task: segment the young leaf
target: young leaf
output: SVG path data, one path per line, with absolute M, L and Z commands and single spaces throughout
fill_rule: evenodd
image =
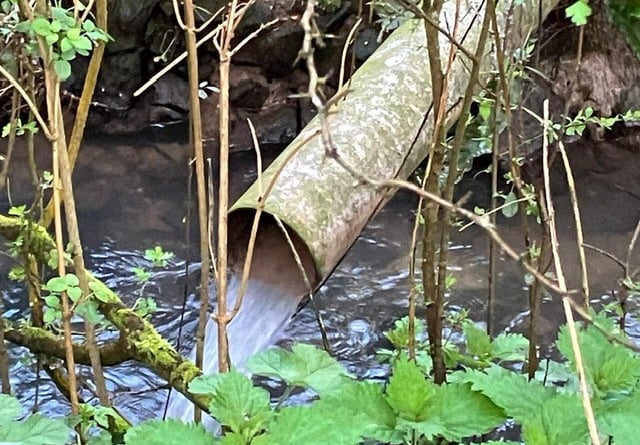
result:
M 166 421 L 154 420 L 145 422 L 134 426 L 129 429 L 125 435 L 125 445 L 184 445 L 188 444 L 209 445 L 214 445 L 216 441 L 212 434 L 206 431 L 202 425 L 185 424 L 177 420 L 171 419 L 164 420 Z
M 241 434 L 248 440 L 264 430 L 272 414 L 270 407 L 270 394 L 262 388 L 254 387 L 251 380 L 238 371 L 233 370 L 227 373 L 199 377 L 196 389 L 205 387 L 213 388 L 213 399 L 210 405 L 211 414 L 223 425 L 227 426 L 233 432 Z M 193 388 L 190 384 L 190 390 L 194 392 Z
M 491 353 L 492 357 L 505 361 L 512 361 L 523 360 L 528 349 L 530 341 L 521 334 L 511 333 L 502 333 L 496 337 L 491 344 Z
M 412 361 L 403 359 L 396 362 L 386 393 L 388 403 L 401 418 L 416 422 L 420 422 L 426 419 L 427 409 L 435 394 L 435 385 L 430 381 L 426 380 L 425 376 L 418 366 Z
M 568 6 L 565 10 L 566 17 L 570 19 L 574 24 L 578 26 L 582 26 L 586 24 L 589 16 L 591 16 L 592 10 L 591 8 L 585 0 L 576 0 L 572 5 Z
M 255 374 L 278 378 L 293 386 L 309 387 L 321 395 L 334 391 L 342 385 L 342 377 L 348 375 L 345 369 L 332 357 L 325 351 L 318 349 L 311 345 L 295 344 L 290 352 L 281 348 L 273 348 L 256 355 L 248 361 L 247 368 Z
M 492 350 L 491 343 L 491 339 L 486 332 L 478 327 L 473 322 L 469 321 L 464 323 L 463 330 L 466 338 L 467 352 L 472 355 L 481 359 L 489 356 Z
M 395 321 L 394 328 L 384 333 L 388 340 L 393 344 L 395 348 L 400 350 L 408 348 L 409 338 L 409 326 L 408 317 L 403 318 Z M 419 319 L 416 319 L 415 328 L 415 334 L 417 338 L 425 332 L 425 326 L 423 321 Z
M 65 444 L 70 436 L 71 431 L 61 419 L 48 419 L 38 414 L 34 414 L 21 422 L 12 422 L 4 424 L 0 430 L 0 443 L 8 443 L 12 444 L 17 443 L 21 445 L 60 445 Z
M 80 37 L 81 29 L 79 28 L 73 27 L 75 28 L 70 28 L 67 32 L 67 37 L 69 40 L 74 41 L 78 39 Z

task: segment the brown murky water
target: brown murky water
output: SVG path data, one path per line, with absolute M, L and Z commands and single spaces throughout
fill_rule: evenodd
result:
M 185 264 L 186 257 L 197 258 L 196 246 L 185 243 L 185 218 L 188 200 L 186 189 L 188 149 L 183 139 L 159 133 L 128 139 L 86 142 L 75 179 L 81 230 L 86 247 L 89 267 L 130 304 L 142 294 L 156 298 L 160 310 L 152 318 L 159 331 L 172 341 L 177 341 L 183 299 L 186 305 L 180 348 L 186 352 L 191 348 L 197 310 L 196 286 L 198 263 Z M 388 370 L 375 360 L 375 350 L 386 345 L 382 331 L 390 327 L 394 320 L 405 315 L 409 289 L 407 263 L 416 198 L 400 192 L 372 221 L 335 271 L 316 294 L 315 301 L 324 319 L 333 352 L 353 373 L 372 378 L 384 378 Z M 573 145 L 571 155 L 583 219 L 586 242 L 599 247 L 623 259 L 640 213 L 640 154 L 610 145 L 598 150 L 591 146 Z M 488 241 L 477 227 L 472 227 L 453 237 L 450 247 L 450 269 L 457 281 L 448 298 L 448 310 L 469 309 L 473 318 L 480 321 L 485 319 Z M 162 410 L 168 392 L 150 370 L 133 363 L 126 363 L 108 370 L 108 384 L 116 405 L 133 420 L 157 416 Z M 527 287 L 523 272 L 509 260 L 500 259 L 496 310 L 497 329 L 517 330 L 526 325 Z M 36 401 L 36 389 L 40 409 L 46 413 L 62 414 L 66 410 L 54 388 L 43 375 L 36 383 L 35 364 L 19 360 L 27 355 L 23 349 L 11 348 L 12 375 L 15 391 L 30 408 Z M 560 242 L 570 286 L 576 287 L 579 283 L 573 219 L 563 175 L 557 172 L 552 176 Z M 288 304 L 267 314 L 283 343 L 298 341 L 321 344 L 320 335 L 310 304 L 303 308 L 286 324 L 295 305 Z M 609 290 L 617 288 L 617 281 L 622 275 L 620 267 L 599 253 L 587 251 L 587 259 L 593 299 L 610 302 Z M 142 291 L 131 269 L 145 265 L 144 250 L 157 244 L 177 255 Z M 233 156 L 233 196 L 237 196 L 256 176 L 253 153 L 247 152 Z M 1 290 L 8 316 L 17 317 L 26 312 L 22 288 L 6 281 L 3 274 Z M 544 338 L 550 341 L 563 317 L 556 300 L 546 298 L 542 309 Z M 464 180 L 461 188 L 473 192 L 471 205 L 486 205 L 489 196 L 486 173 Z M 515 218 L 499 222 L 501 233 L 513 246 L 521 245 L 518 222 Z M 12 179 L 12 202 L 18 205 L 25 197 L 27 179 L 18 175 Z M 634 316 L 629 316 L 631 333 L 640 339 L 640 328 Z M 243 329 L 250 329 L 255 320 L 248 314 Z M 197 233 L 192 222 L 192 240 Z M 633 255 L 634 264 L 638 266 L 638 255 Z M 4 211 L 8 199 L 2 197 Z

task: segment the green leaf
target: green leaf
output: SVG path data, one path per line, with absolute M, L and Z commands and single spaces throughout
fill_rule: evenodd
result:
M 53 308 L 60 308 L 60 300 L 58 296 L 59 295 L 49 295 L 45 297 L 44 298 L 45 303 L 48 307 Z
M 76 49 L 75 48 L 68 51 L 65 51 L 60 54 L 61 59 L 66 60 L 64 61 L 69 61 L 73 60 L 80 51 L 76 51 Z
M 78 39 L 79 39 L 81 32 L 81 28 L 74 27 L 69 29 L 66 34 L 66 37 L 73 42 L 74 41 Z
M 96 303 L 92 301 L 86 301 L 82 304 L 76 308 L 76 314 L 82 316 L 85 320 L 94 325 L 98 324 L 104 320 L 104 317 L 99 311 Z
M 38 414 L 34 414 L 21 422 L 11 422 L 3 425 L 0 429 L 0 443 L 7 443 L 25 445 L 61 445 L 66 443 L 69 438 L 72 431 L 65 424 L 62 420 L 56 419 L 48 419 Z
M 45 37 L 45 39 L 48 45 L 51 46 L 55 44 L 58 40 L 59 38 L 58 34 L 51 33 L 53 34 L 47 34 Z
M 473 356 L 480 358 L 488 357 L 492 350 L 491 343 L 491 339 L 486 332 L 478 327 L 472 321 L 466 321 L 463 326 L 463 330 L 466 338 L 467 352 Z
M 402 443 L 402 431 L 396 430 L 396 414 L 384 398 L 382 385 L 372 382 L 347 382 L 338 393 L 329 396 L 322 400 L 331 406 L 337 406 L 349 411 L 349 416 L 357 427 L 363 437 L 371 438 L 386 443 Z
M 77 303 L 80 299 L 82 295 L 82 290 L 78 287 L 69 287 L 67 290 L 67 294 L 70 299 L 75 303 Z
M 278 378 L 293 386 L 309 387 L 321 395 L 334 391 L 342 385 L 342 377 L 348 375 L 345 369 L 332 357 L 326 352 L 311 345 L 295 344 L 290 352 L 281 348 L 272 348 L 256 355 L 248 361 L 247 368 L 254 374 Z
M 125 435 L 125 444 L 128 445 L 196 445 L 214 445 L 216 441 L 212 434 L 206 431 L 202 425 L 186 424 L 174 419 L 168 419 L 163 421 L 157 420 L 148 421 L 134 426 L 129 429 Z
M 66 290 L 67 289 L 67 285 L 63 277 L 53 277 L 48 281 L 46 285 L 46 289 L 50 292 L 60 293 Z
M 62 29 L 62 25 L 60 21 L 55 19 L 53 20 L 52 20 L 50 24 L 49 29 L 52 33 L 57 33 Z
M 17 399 L 8 395 L 4 394 L 0 394 L 0 428 L 18 417 L 22 414 L 22 408 L 20 404 Z
M 246 445 L 247 443 L 245 439 L 241 434 L 235 433 L 226 433 L 221 439 L 219 442 L 220 445 Z
M 384 333 L 388 340 L 393 344 L 395 348 L 400 350 L 408 348 L 409 338 L 409 321 L 408 317 L 403 317 L 403 318 L 395 321 L 394 328 Z M 420 337 L 425 331 L 425 325 L 423 321 L 419 319 L 415 319 L 415 334 L 416 338 Z
M 580 348 L 582 353 L 584 365 L 588 380 L 595 388 L 600 395 L 604 396 L 612 393 L 629 392 L 634 388 L 640 378 L 640 358 L 622 346 L 611 342 L 599 331 L 591 326 L 586 329 L 580 329 L 578 333 Z M 574 365 L 573 350 L 568 329 L 564 326 L 559 333 L 557 344 L 559 351 Z
M 96 27 L 93 21 L 87 19 L 83 22 L 82 27 L 83 30 L 89 32 L 93 31 L 97 28 Z
M 436 387 L 436 394 L 429 406 L 427 423 L 432 423 L 439 427 L 439 434 L 449 441 L 461 441 L 463 437 L 482 434 L 486 433 L 498 426 L 506 419 L 505 412 L 482 393 L 470 390 L 472 385 L 453 383 Z
M 69 11 L 63 8 L 59 7 L 52 7 L 50 11 L 53 19 L 60 21 L 65 29 L 74 26 L 75 22 L 73 15 L 71 15 Z
M 50 27 L 50 22 L 46 18 L 42 17 L 36 17 L 31 24 L 31 27 L 35 33 L 41 36 L 46 36 L 51 34 Z
M 518 211 L 518 207 L 517 198 L 516 194 L 512 191 L 504 198 L 504 203 L 501 212 L 505 217 L 510 218 L 516 215 Z
M 588 430 L 580 398 L 574 394 L 557 394 L 542 405 L 532 409 L 523 423 L 523 440 L 529 445 L 584 445 L 588 438 Z
M 70 40 L 66 37 L 62 37 L 64 38 L 60 41 L 60 51 L 63 53 L 74 50 L 73 49 L 73 45 Z
M 211 414 L 223 425 L 227 426 L 233 432 L 241 434 L 249 441 L 256 435 L 264 430 L 272 415 L 270 404 L 270 394 L 262 388 L 254 387 L 251 380 L 238 371 L 233 370 L 227 373 L 198 377 L 188 386 L 191 392 L 199 393 L 204 389 L 214 397 L 210 405 Z
M 459 382 L 467 382 L 472 384 L 472 389 L 483 393 L 494 403 L 505 410 L 508 416 L 512 417 L 520 423 L 530 415 L 531 411 L 548 402 L 557 393 L 554 389 L 546 387 L 535 381 L 529 381 L 523 376 L 506 370 L 497 366 L 492 366 L 483 371 L 471 370 L 461 373 L 454 374 Z
M 91 41 L 88 37 L 84 36 L 80 36 L 77 40 L 72 41 L 74 47 L 79 50 L 91 50 L 93 46 Z
M 610 402 L 606 402 L 595 412 L 598 422 L 599 432 L 612 436 L 616 445 L 636 445 L 638 442 L 638 433 L 640 430 L 640 404 L 640 393 L 637 389 L 632 395 L 621 400 Z
M 108 431 L 102 430 L 96 435 L 91 436 L 86 445 L 111 445 L 114 443 L 111 435 Z
M 578 26 L 582 26 L 586 24 L 589 16 L 591 16 L 592 10 L 585 0 L 579 0 L 570 5 L 565 10 L 566 17 L 570 19 L 574 24 Z
M 101 283 L 96 281 L 91 281 L 88 285 L 90 290 L 92 291 L 96 299 L 102 302 L 107 303 L 110 301 L 111 297 L 110 292 L 109 294 L 108 288 Z
M 77 286 L 79 285 L 79 281 L 78 277 L 74 274 L 66 274 L 64 278 L 65 283 L 69 286 Z
M 338 406 L 331 406 L 320 401 L 308 406 L 296 406 L 283 408 L 268 428 L 269 433 L 257 437 L 252 441 L 252 445 L 351 445 L 356 445 L 360 443 L 360 436 L 357 426 L 353 423 L 348 411 Z
M 494 358 L 506 361 L 520 361 L 524 359 L 529 347 L 529 341 L 522 334 L 508 333 L 502 333 L 495 338 L 491 344 L 491 354 Z
M 425 376 L 418 366 L 412 361 L 402 359 L 396 361 L 390 381 L 386 391 L 388 403 L 401 418 L 416 422 L 420 422 L 426 419 L 427 407 L 432 401 L 436 391 L 435 386 L 431 381 L 426 380 Z
M 65 81 L 70 77 L 71 73 L 71 66 L 67 60 L 58 60 L 54 62 L 54 69 L 61 81 Z
M 61 318 L 61 313 L 59 310 L 51 309 L 47 309 L 44 313 L 43 318 L 43 322 L 46 323 L 51 323 Z

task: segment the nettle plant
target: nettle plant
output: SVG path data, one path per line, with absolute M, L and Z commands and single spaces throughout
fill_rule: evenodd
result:
M 429 361 L 407 360 L 408 322 L 402 319 L 386 336 L 396 347 L 391 353 L 391 375 L 388 382 L 357 380 L 335 358 L 313 346 L 298 343 L 289 350 L 273 348 L 253 356 L 245 366 L 251 373 L 285 382 L 286 390 L 275 401 L 266 389 L 254 384 L 251 378 L 238 371 L 196 378 L 189 386 L 190 392 L 210 397 L 209 411 L 222 426 L 222 434 L 216 437 L 201 426 L 173 420 L 151 420 L 131 427 L 124 436 L 125 445 L 181 445 L 185 443 L 236 445 L 281 445 L 427 444 L 445 441 L 482 444 L 583 445 L 590 443 L 579 392 L 568 329 L 561 328 L 556 345 L 566 361 L 547 363 L 533 380 L 500 365 L 520 362 L 527 347 L 526 340 L 518 334 L 503 334 L 493 339 L 469 321 L 462 323 L 466 338 L 464 345 L 450 347 L 448 384 L 438 386 L 429 378 Z M 622 345 L 626 340 L 610 319 L 594 314 L 594 325 L 580 327 L 579 338 L 597 424 L 603 444 L 635 445 L 640 425 L 640 356 Z M 0 442 L 57 445 L 68 443 L 71 431 L 62 420 L 49 420 L 37 415 L 23 418 L 20 407 L 12 397 L 0 396 Z M 477 439 L 506 423 L 520 425 L 521 439 L 517 442 Z M 290 396 L 296 390 L 308 389 L 317 395 L 314 401 L 303 406 L 295 405 Z M 89 439 L 89 445 L 112 443 L 104 433 Z M 419 351 L 427 348 L 419 323 L 416 338 Z

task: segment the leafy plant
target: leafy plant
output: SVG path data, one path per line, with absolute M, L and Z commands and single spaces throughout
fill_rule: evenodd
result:
M 592 13 L 592 10 L 588 3 L 588 0 L 577 0 L 566 8 L 565 11 L 566 17 L 570 19 L 574 24 L 578 26 L 582 26 L 586 24 L 588 17 L 590 17 Z
M 23 411 L 19 402 L 14 398 L 4 394 L 0 394 L 0 443 L 5 444 L 36 445 L 61 445 L 66 443 L 69 438 L 72 431 L 61 419 L 49 419 L 38 414 L 34 414 L 22 419 Z
M 52 277 L 42 288 L 50 293 L 44 298 L 46 309 L 43 318 L 44 323 L 51 324 L 61 320 L 62 310 L 60 299 L 61 292 L 65 292 L 73 304 L 71 311 L 83 317 L 92 324 L 96 325 L 104 322 L 104 317 L 98 310 L 97 302 L 92 298 L 94 297 L 98 300 L 106 302 L 106 295 L 97 289 L 90 295 L 83 297 L 78 278 L 75 274 L 67 274 L 63 277 Z M 90 288 L 95 288 L 94 284 L 90 284 Z
M 52 6 L 49 11 L 49 16 L 38 16 L 33 19 L 22 22 L 15 27 L 16 31 L 42 37 L 52 50 L 52 61 L 53 67 L 60 80 L 64 81 L 70 77 L 71 73 L 70 61 L 75 59 L 77 55 L 88 56 L 92 48 L 100 41 L 106 42 L 111 39 L 106 32 L 96 27 L 93 21 L 86 19 L 81 22 L 75 18 L 71 11 L 58 6 Z
M 6 124 L 2 127 L 1 137 L 7 137 L 11 131 L 12 127 L 15 128 L 15 133 L 17 136 L 21 136 L 29 132 L 33 134 L 37 133 L 38 131 L 37 125 L 35 121 L 31 121 L 23 124 L 21 118 L 16 118 L 15 122 L 10 122 Z
M 175 255 L 172 252 L 164 251 L 161 246 L 156 246 L 152 249 L 147 249 L 144 256 L 147 260 L 151 262 L 154 267 L 165 267 L 168 265 L 168 261 Z

